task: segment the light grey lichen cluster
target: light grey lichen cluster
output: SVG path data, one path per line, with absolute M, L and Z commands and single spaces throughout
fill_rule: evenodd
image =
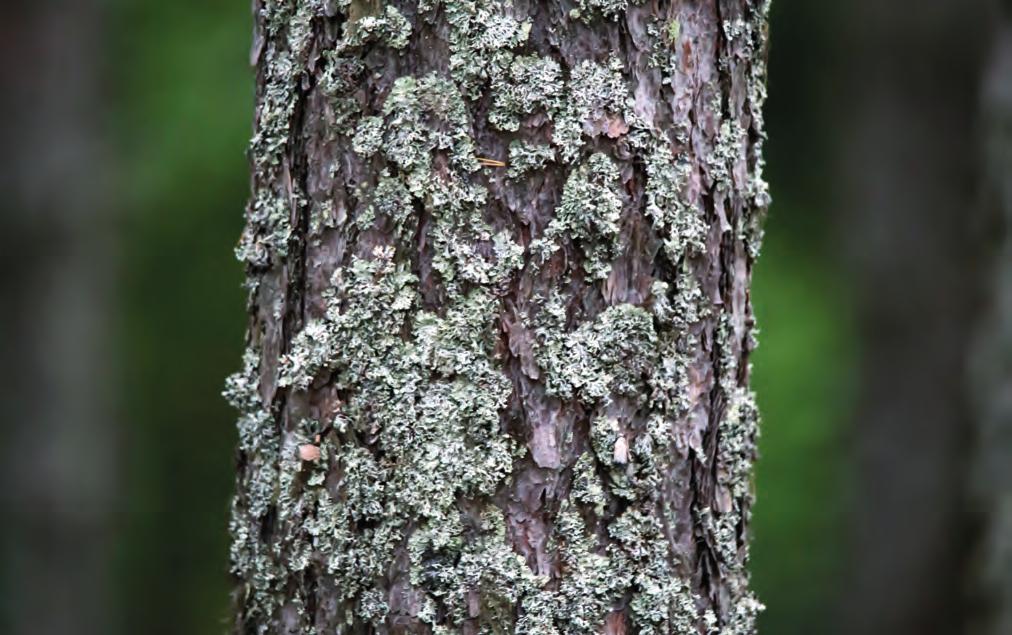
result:
M 536 144 L 520 140 L 515 140 L 510 143 L 508 158 L 508 176 L 512 178 L 518 178 L 543 167 L 555 159 L 555 150 L 547 144 Z
M 705 251 L 705 242 L 709 227 L 700 210 L 680 196 L 687 186 L 693 167 L 685 156 L 673 157 L 668 145 L 647 139 L 644 143 L 649 149 L 646 160 L 647 183 L 645 188 L 646 204 L 645 212 L 651 219 L 657 232 L 662 239 L 665 252 L 670 261 L 676 263 L 684 261 L 685 256 L 697 256 Z
M 387 4 L 380 15 L 364 15 L 349 21 L 346 39 L 342 46 L 352 47 L 362 45 L 369 42 L 381 42 L 394 49 L 403 49 L 408 43 L 411 32 L 411 25 L 405 17 L 394 6 Z
M 573 9 L 569 16 L 573 18 L 582 18 L 586 23 L 591 23 L 595 16 L 599 14 L 611 19 L 616 19 L 631 4 L 630 0 L 578 0 L 579 9 Z M 633 0 L 632 4 L 639 4 L 643 0 Z
M 576 240 L 583 248 L 585 255 L 583 266 L 587 274 L 595 278 L 605 278 L 610 271 L 610 264 L 615 256 L 620 233 L 619 222 L 622 214 L 624 202 L 619 186 L 619 175 L 616 166 L 607 155 L 596 153 L 571 172 L 563 190 L 562 197 L 553 217 L 542 237 L 532 242 L 530 249 L 535 256 L 545 260 L 558 248 L 561 239 Z
M 628 91 L 622 73 L 622 62 L 614 55 L 603 65 L 594 60 L 585 60 L 575 66 L 567 77 L 557 60 L 550 57 L 516 52 L 527 42 L 531 28 L 531 21 L 512 17 L 512 3 L 440 2 L 433 0 L 432 5 L 443 7 L 451 27 L 449 35 L 451 76 L 464 98 L 477 98 L 485 89 L 493 97 L 487 120 L 503 132 L 516 132 L 526 118 L 543 116 L 554 123 L 551 141 L 565 161 L 572 162 L 578 157 L 584 135 L 594 136 L 605 134 L 613 138 L 628 131 Z M 623 2 L 589 2 L 588 7 L 615 16 L 627 3 Z M 429 3 L 422 3 L 423 10 Z
M 589 402 L 604 399 L 613 394 L 628 394 L 636 392 L 642 375 L 652 363 L 656 341 L 651 317 L 644 309 L 627 304 L 610 307 L 593 320 L 582 324 L 574 331 L 566 333 L 564 329 L 565 316 L 561 302 L 557 298 L 547 304 L 539 315 L 535 332 L 538 336 L 537 361 L 546 378 L 546 390 L 568 400 L 579 395 Z
M 239 257 L 249 265 L 254 324 L 242 370 L 227 381 L 226 396 L 239 411 L 240 477 L 229 530 L 243 618 L 263 631 L 316 632 L 316 622 L 387 630 L 396 618 L 436 633 L 458 632 L 466 621 L 480 632 L 551 634 L 633 630 L 643 633 L 751 635 L 760 605 L 748 591 L 746 537 L 758 414 L 739 362 L 752 344 L 740 287 L 721 297 L 709 278 L 725 235 L 756 257 L 767 195 L 754 133 L 729 116 L 710 138 L 691 145 L 686 122 L 659 131 L 634 91 L 623 58 L 569 60 L 531 43 L 533 22 L 510 1 L 422 0 L 415 5 L 364 0 L 265 0 L 261 9 L 261 92 L 251 154 L 255 177 Z M 558 170 L 557 204 L 546 223 L 521 228 L 489 213 L 497 205 L 478 157 L 481 134 L 501 136 L 508 182 L 519 185 L 537 170 Z M 562 493 L 545 524 L 555 575 L 537 571 L 517 550 L 515 520 L 504 510 L 523 470 L 555 471 Z M 580 414 L 583 439 L 572 457 L 556 450 L 546 464 L 523 435 L 522 400 L 538 397 Z M 293 129 L 310 93 L 326 126 L 319 142 L 346 149 L 332 165 L 310 165 L 313 177 L 345 184 L 339 211 L 297 176 L 306 131 Z M 734 50 L 720 64 L 749 63 L 749 114 L 761 129 L 762 65 L 758 58 L 764 12 L 721 25 Z M 438 35 L 449 54 L 445 68 L 394 75 L 377 95 L 364 96 L 369 56 L 393 60 L 417 54 L 419 30 Z M 641 293 L 610 297 L 635 225 L 658 254 Z M 504 314 L 519 289 L 538 289 L 516 312 L 530 349 L 522 382 L 509 374 L 511 343 L 504 343 Z M 325 290 L 301 307 L 304 229 L 313 248 L 340 255 L 320 280 Z M 580 0 L 578 28 L 648 9 L 627 0 Z M 680 91 L 681 64 L 668 40 L 647 54 L 667 90 Z M 678 501 L 670 494 L 691 470 L 713 475 L 713 501 Z M 695 36 L 674 16 L 653 17 L 648 28 L 673 40 Z M 715 600 L 691 573 L 704 557 L 723 595 Z M 746 213 L 731 214 L 722 203 L 744 192 Z M 717 99 L 712 114 L 719 120 L 725 111 Z
M 550 113 L 562 108 L 564 87 L 560 65 L 553 59 L 534 55 L 514 57 L 504 72 L 495 74 L 491 79 L 490 85 L 493 98 L 493 103 L 488 116 L 491 123 L 502 131 L 515 131 L 519 129 L 522 117 L 539 110 Z
M 238 259 L 258 268 L 265 268 L 287 257 L 293 235 L 293 220 L 299 216 L 306 204 L 305 195 L 291 175 L 295 169 L 287 153 L 296 130 L 291 129 L 302 85 L 316 60 L 312 59 L 312 21 L 336 10 L 327 0 L 265 0 L 261 8 L 264 47 L 259 54 L 263 71 L 263 93 L 259 100 L 255 132 L 250 149 L 255 176 L 246 225 L 236 250 Z M 334 119 L 343 121 L 353 117 L 360 109 L 352 94 L 362 66 L 355 58 L 356 50 L 367 44 L 378 41 L 394 49 L 406 47 L 412 26 L 397 9 L 388 5 L 381 15 L 364 15 L 350 24 L 344 39 L 323 55 L 330 63 L 320 79 L 325 92 L 331 96 Z M 356 2 L 341 2 L 345 9 Z
M 567 99 L 557 118 L 553 139 L 565 161 L 572 161 L 578 156 L 584 134 L 595 136 L 602 134 L 615 138 L 627 133 L 632 117 L 629 100 L 629 90 L 622 72 L 622 63 L 617 57 L 611 56 L 606 67 L 592 60 L 584 60 L 574 67 L 567 88 Z
M 336 271 L 324 321 L 309 323 L 293 341 L 291 352 L 283 357 L 279 385 L 302 389 L 327 376 L 335 389 L 350 395 L 333 422 L 333 430 L 319 441 L 323 457 L 310 467 L 314 475 L 304 485 L 296 478 L 301 468 L 296 452 L 297 444 L 315 442 L 309 432 L 293 435 L 279 449 L 277 436 L 263 435 L 255 416 L 240 444 L 252 448 L 258 456 L 280 455 L 281 468 L 246 470 L 274 481 L 266 498 L 275 503 L 282 530 L 274 539 L 279 551 L 272 559 L 257 552 L 262 543 L 243 523 L 233 523 L 236 572 L 264 590 L 262 611 L 275 611 L 274 598 L 283 589 L 271 586 L 283 579 L 275 559 L 284 553 L 293 554 L 287 564 L 288 572 L 302 570 L 311 558 L 323 558 L 325 571 L 334 578 L 340 601 L 359 601 L 355 617 L 366 622 L 376 619 L 378 600 L 369 593 L 393 557 L 394 549 L 407 540 L 412 558 L 411 583 L 424 587 L 457 576 L 456 563 L 471 528 L 465 527 L 455 505 L 458 499 L 489 497 L 510 471 L 515 448 L 499 429 L 499 414 L 511 392 L 510 381 L 492 365 L 493 322 L 489 294 L 475 289 L 440 316 L 417 310 L 416 278 L 393 261 L 393 249 L 378 248 L 372 260 L 355 260 L 349 269 Z M 249 369 L 229 381 L 233 403 L 258 413 L 252 392 Z M 413 324 L 412 336 L 406 339 L 399 334 L 407 324 Z M 262 506 L 245 510 L 250 516 L 263 517 Z
M 353 140 L 353 147 L 362 154 L 382 153 L 387 162 L 398 170 L 398 176 L 384 176 L 384 186 L 365 199 L 372 201 L 370 213 L 383 206 L 396 208 L 395 225 L 398 218 L 406 219 L 408 201 L 399 206 L 386 196 L 395 188 L 409 193 L 411 197 L 433 212 L 432 238 L 436 253 L 433 263 L 451 294 L 466 283 L 484 285 L 501 283 L 522 264 L 522 249 L 507 233 L 494 231 L 481 217 L 487 194 L 484 188 L 472 182 L 469 176 L 478 169 L 467 106 L 453 83 L 434 74 L 420 78 L 402 77 L 396 81 L 382 108 L 382 117 L 368 118 L 359 127 Z M 436 156 L 447 156 L 447 169 L 435 170 L 432 162 Z M 480 255 L 483 247 L 490 248 L 492 258 Z
M 613 139 L 623 135 L 637 119 L 630 109 L 629 93 L 622 71 L 622 63 L 613 55 L 605 65 L 592 60 L 583 60 L 574 67 L 566 78 L 556 60 L 537 56 L 515 56 L 500 70 L 490 69 L 490 91 L 494 97 L 489 116 L 490 123 L 504 132 L 516 131 L 527 116 L 538 115 L 552 122 L 552 130 L 549 140 L 564 161 L 573 162 L 578 158 L 586 137 L 592 138 L 604 135 Z
M 327 98 L 325 115 L 336 129 L 343 130 L 362 109 L 354 94 L 365 68 L 363 62 L 355 56 L 353 50 L 348 51 L 335 49 L 322 52 L 322 70 L 319 75 L 317 81 L 323 95 Z
M 268 615 L 276 603 L 274 583 L 282 578 L 283 572 L 277 562 L 277 553 L 259 540 L 259 520 L 266 517 L 276 498 L 279 475 L 278 467 L 281 441 L 272 413 L 262 405 L 259 375 L 259 352 L 251 348 L 244 355 L 242 370 L 228 378 L 224 394 L 230 404 L 241 412 L 238 424 L 238 446 L 249 462 L 242 471 L 237 488 L 244 494 L 233 499 L 229 528 L 232 539 L 230 554 L 233 574 L 250 582 L 245 590 L 252 602 Z
M 238 259 L 260 268 L 287 256 L 292 229 L 292 216 L 296 214 L 301 201 L 301 194 L 290 187 L 292 166 L 285 154 L 289 142 L 299 80 L 310 43 L 308 23 L 316 8 L 309 2 L 293 5 L 283 2 L 270 2 L 262 7 L 265 48 L 262 52 L 263 90 L 257 113 L 256 130 L 250 148 L 255 176 L 251 203 L 247 210 L 247 223 L 236 249 Z

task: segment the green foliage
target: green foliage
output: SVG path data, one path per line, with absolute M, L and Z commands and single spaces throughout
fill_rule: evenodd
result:
M 841 559 L 850 470 L 843 429 L 848 420 L 856 382 L 855 332 L 842 276 L 818 254 L 790 235 L 780 232 L 773 221 L 753 280 L 754 307 L 761 327 L 760 346 L 754 356 L 753 384 L 763 416 L 760 457 L 756 467 L 757 501 L 753 514 L 752 572 L 756 591 L 769 607 L 759 623 L 765 633 L 800 633 L 824 625 L 840 587 Z
M 229 584 L 224 565 L 227 555 L 227 500 L 233 486 L 234 413 L 220 397 L 221 378 L 235 368 L 235 353 L 242 340 L 243 312 L 242 269 L 231 253 L 241 227 L 243 205 L 248 193 L 248 169 L 244 152 L 250 136 L 251 73 L 248 68 L 249 10 L 243 3 L 169 2 L 133 2 L 114 0 L 107 4 L 109 37 L 105 40 L 111 91 L 107 125 L 115 136 L 118 175 L 114 187 L 119 193 L 119 316 L 114 354 L 122 371 L 120 388 L 122 427 L 117 550 L 115 568 L 118 633 L 217 634 L 227 613 Z

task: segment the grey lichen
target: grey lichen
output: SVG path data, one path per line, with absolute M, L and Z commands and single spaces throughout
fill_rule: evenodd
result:
M 267 2 L 262 8 L 264 24 L 269 37 L 262 65 L 264 70 L 263 89 L 254 135 L 249 149 L 256 175 L 252 202 L 247 215 L 248 221 L 236 250 L 237 258 L 254 266 L 265 267 L 274 260 L 285 258 L 292 235 L 292 216 L 298 213 L 304 198 L 291 179 L 292 167 L 284 156 L 291 139 L 291 126 L 298 97 L 298 85 L 305 72 L 304 65 L 312 41 L 309 23 L 323 11 L 317 2 Z
M 681 33 L 681 22 L 676 18 L 672 18 L 665 24 L 664 34 L 667 39 L 668 45 L 673 47 L 677 42 Z
M 382 15 L 365 15 L 349 21 L 348 34 L 343 46 L 360 46 L 371 41 L 379 41 L 394 49 L 402 49 L 407 46 L 411 32 L 411 24 L 393 5 L 387 4 L 384 8 Z
M 521 116 L 540 110 L 551 114 L 561 107 L 564 87 L 560 66 L 556 61 L 550 58 L 534 56 L 515 56 L 505 71 L 493 77 L 491 84 L 493 103 L 488 115 L 489 121 L 498 128 L 505 131 L 515 131 L 519 128 Z
M 322 53 L 323 69 L 318 78 L 318 84 L 323 94 L 327 97 L 328 117 L 332 121 L 336 129 L 341 130 L 361 109 L 361 105 L 354 95 L 361 75 L 364 71 L 364 66 L 361 60 L 337 50 L 329 50 Z
M 354 137 L 352 141 L 352 147 L 355 152 L 363 157 L 367 157 L 376 153 L 382 145 L 383 141 L 382 135 L 383 127 L 383 120 L 379 117 L 371 116 L 361 118 L 355 130 Z
M 641 376 L 649 371 L 655 356 L 655 335 L 650 315 L 642 308 L 627 304 L 610 307 L 592 322 L 586 322 L 573 332 L 565 333 L 562 329 L 565 317 L 562 305 L 557 300 L 546 305 L 537 319 L 538 346 L 536 350 L 536 360 L 545 372 L 547 391 L 565 398 L 579 397 L 591 403 L 614 393 L 635 393 Z
M 551 146 L 544 144 L 535 144 L 518 140 L 510 142 L 508 160 L 508 176 L 512 178 L 519 178 L 530 172 L 540 169 L 555 159 L 555 153 Z
M 614 138 L 626 133 L 633 118 L 628 108 L 629 91 L 622 72 L 622 62 L 613 55 L 605 66 L 589 60 L 582 61 L 574 67 L 566 86 L 567 98 L 556 119 L 552 140 L 559 148 L 562 159 L 572 162 L 578 155 L 583 143 L 583 135 L 596 136 L 602 133 Z
M 424 0 L 418 8 L 430 15 L 440 9 L 445 11 L 448 26 L 449 66 L 451 77 L 467 97 L 479 97 L 481 88 L 493 77 L 506 71 L 515 55 L 513 50 L 526 42 L 530 34 L 532 22 L 514 17 L 512 1 L 492 3 L 454 0 Z
M 578 0 L 579 8 L 573 17 L 576 18 L 582 18 L 586 21 L 591 21 L 596 12 L 606 17 L 614 19 L 622 13 L 630 5 L 630 0 Z M 643 0 L 634 0 L 635 4 Z
M 280 448 L 280 438 L 274 418 L 263 405 L 260 394 L 259 367 L 259 351 L 250 347 L 244 354 L 242 370 L 228 378 L 224 395 L 229 403 L 241 413 L 238 422 L 238 447 L 258 463 L 248 473 L 248 480 L 246 484 L 248 513 L 254 518 L 260 518 L 265 514 L 273 499 L 277 474 L 273 458 Z
M 562 237 L 580 242 L 585 254 L 584 269 L 591 277 L 604 278 L 609 274 L 611 259 L 615 256 L 623 205 L 623 201 L 619 186 L 619 172 L 612 159 L 602 153 L 595 153 L 573 171 L 566 182 L 560 203 L 551 222 L 541 237 L 531 245 L 531 252 L 545 258 L 559 248 Z
M 686 156 L 673 157 L 669 147 L 663 143 L 649 142 L 649 153 L 646 161 L 647 183 L 645 188 L 646 202 L 646 214 L 651 218 L 658 233 L 662 237 L 664 249 L 671 262 L 680 263 L 686 255 L 693 256 L 703 253 L 709 228 L 699 209 L 686 200 L 685 192 L 691 178 L 693 168 Z
M 489 496 L 509 472 L 515 448 L 499 428 L 499 413 L 511 391 L 510 382 L 488 362 L 493 328 L 491 297 L 476 290 L 463 297 L 442 316 L 413 310 L 417 305 L 416 278 L 395 264 L 392 249 L 378 249 L 371 260 L 356 260 L 349 270 L 336 271 L 325 320 L 309 323 L 293 341 L 292 352 L 283 358 L 280 385 L 305 389 L 324 372 L 330 374 L 337 387 L 355 391 L 341 411 L 345 421 L 339 439 L 373 439 L 371 452 L 348 441 L 336 441 L 330 461 L 340 467 L 341 480 L 332 485 L 344 491 L 340 501 L 332 499 L 325 488 L 318 486 L 316 519 L 294 530 L 315 551 L 329 556 L 328 572 L 339 580 L 348 600 L 369 587 L 396 545 L 408 540 L 413 584 L 429 586 L 437 570 L 440 585 L 452 580 L 461 593 L 468 575 L 458 563 L 467 528 L 462 525 L 455 506 L 459 497 Z M 300 507 L 280 496 L 281 515 L 298 513 Z M 414 335 L 407 341 L 398 334 L 409 323 Z M 376 614 L 375 600 L 361 614 L 363 619 Z M 353 525 L 365 521 L 374 525 L 364 533 Z M 463 615 L 467 606 L 463 596 L 456 610 Z M 286 488 L 283 470 L 279 487 Z
M 396 245 L 411 231 L 410 221 L 415 212 L 411 194 L 402 179 L 395 177 L 386 170 L 379 175 L 378 182 L 372 187 L 363 187 L 359 193 L 362 201 L 366 202 L 354 222 L 363 231 L 369 229 L 379 217 L 389 222 L 388 228 Z
M 408 76 L 397 79 L 383 105 L 382 111 L 385 125 L 384 152 L 388 160 L 407 173 L 416 194 L 424 194 L 434 177 L 431 171 L 432 153 L 438 150 L 448 152 L 454 165 L 469 172 L 475 170 L 473 144 L 470 134 L 470 121 L 467 107 L 455 85 L 435 74 L 419 78 Z

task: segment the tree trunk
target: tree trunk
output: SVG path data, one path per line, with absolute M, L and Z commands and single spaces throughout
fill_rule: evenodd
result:
M 969 416 L 965 391 L 965 367 L 978 275 L 970 229 L 976 221 L 971 193 L 977 180 L 973 126 L 978 80 L 985 50 L 988 0 L 924 0 L 913 13 L 905 3 L 861 0 L 841 4 L 848 73 L 841 74 L 842 167 L 837 230 L 849 270 L 854 272 L 861 353 L 859 393 L 854 414 L 855 503 L 850 530 L 852 552 L 846 562 L 845 591 L 838 596 L 841 632 L 874 635 L 946 635 L 959 630 L 963 595 L 961 572 L 968 542 L 963 519 Z
M 0 472 L 5 485 L 0 496 L 0 632 L 15 635 L 73 633 L 96 635 L 111 632 L 113 611 L 110 564 L 113 551 L 114 514 L 117 497 L 116 435 L 110 355 L 115 235 L 108 210 L 106 153 L 99 127 L 102 109 L 102 5 L 92 0 L 69 2 L 40 0 L 9 2 L 0 27 L 0 113 L 6 123 L 0 130 L 0 145 L 8 150 L 0 160 L 0 189 L 6 193 L 0 221 L 0 287 L 5 291 L 0 321 L 0 400 L 5 405 L 0 433 Z
M 766 1 L 643 2 L 615 0 L 480 2 L 461 0 L 406 2 L 295 0 L 258 4 L 252 56 L 258 70 L 256 125 L 251 147 L 252 193 L 238 256 L 248 264 L 250 323 L 243 370 L 230 378 L 225 393 L 240 411 L 237 488 L 231 524 L 238 632 L 560 632 L 753 633 L 760 605 L 748 590 L 747 537 L 757 413 L 748 383 L 753 324 L 748 285 L 768 196 L 762 173 Z
M 986 241 L 992 261 L 984 315 L 971 356 L 970 388 L 976 417 L 976 435 L 971 476 L 971 500 L 980 532 L 974 553 L 972 598 L 974 608 L 965 624 L 965 632 L 977 635 L 996 635 L 1012 632 L 1012 5 L 1006 2 L 1002 17 L 997 23 L 995 44 L 982 92 L 982 128 L 984 149 L 983 182 L 984 206 L 987 225 Z

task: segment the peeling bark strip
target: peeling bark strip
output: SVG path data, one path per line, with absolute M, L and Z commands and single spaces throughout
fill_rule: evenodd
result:
M 662 1 L 268 0 L 258 4 L 253 58 L 258 70 L 256 132 L 251 145 L 252 193 L 238 256 L 248 264 L 250 326 L 243 370 L 228 380 L 226 395 L 240 411 L 237 491 L 232 510 L 232 570 L 237 580 L 237 633 L 412 632 L 752 634 L 760 605 L 747 589 L 747 534 L 757 413 L 748 385 L 748 353 L 755 347 L 748 286 L 769 194 L 761 175 L 767 2 L 756 0 Z

